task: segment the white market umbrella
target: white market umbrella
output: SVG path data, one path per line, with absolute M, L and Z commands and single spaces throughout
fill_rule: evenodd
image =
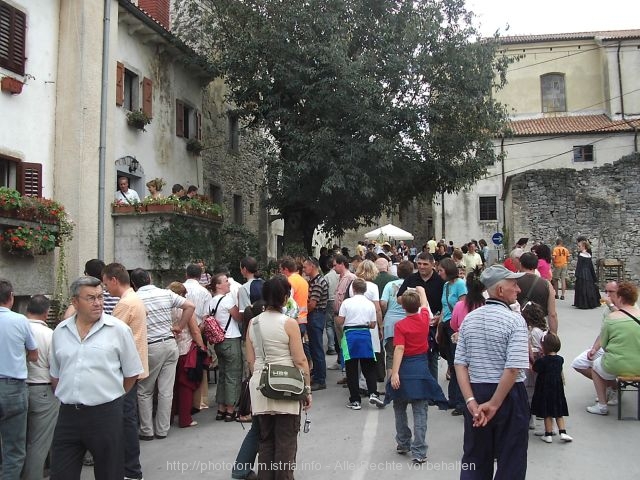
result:
M 410 233 L 402 229 L 391 224 L 387 224 L 387 225 L 380 227 L 365 234 L 364 237 L 371 240 L 413 240 L 414 236 Z

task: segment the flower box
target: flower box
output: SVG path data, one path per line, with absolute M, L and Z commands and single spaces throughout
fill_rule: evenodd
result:
M 22 92 L 23 84 L 22 82 L 12 77 L 7 76 L 2 78 L 0 86 L 1 90 L 8 93 L 13 94 L 19 94 Z
M 112 212 L 115 213 L 127 214 L 128 213 L 133 213 L 136 211 L 134 206 L 132 205 L 125 204 L 122 204 L 118 205 L 113 205 L 112 208 Z
M 146 207 L 146 211 L 149 213 L 159 213 L 174 212 L 175 210 L 175 205 L 173 204 L 147 204 Z

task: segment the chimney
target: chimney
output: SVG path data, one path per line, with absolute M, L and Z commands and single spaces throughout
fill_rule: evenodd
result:
M 161 25 L 168 30 L 170 30 L 170 6 L 171 0 L 139 0 L 138 5 L 140 9 L 144 10 L 147 14 Z

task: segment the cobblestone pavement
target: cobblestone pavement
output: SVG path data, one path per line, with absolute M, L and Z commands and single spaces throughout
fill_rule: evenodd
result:
M 309 415 L 311 426 L 309 433 L 300 433 L 296 479 L 318 479 L 372 480 L 393 478 L 414 479 L 434 478 L 446 480 L 459 478 L 462 443 L 462 417 L 453 417 L 448 413 L 430 407 L 428 423 L 428 463 L 415 468 L 408 457 L 395 454 L 395 431 L 392 407 L 380 410 L 367 404 L 358 412 L 345 408 L 348 392 L 335 382 L 340 378 L 340 372 L 328 371 L 328 389 L 315 393 L 313 407 Z M 592 383 L 572 370 L 569 365 L 576 355 L 591 345 L 599 330 L 601 310 L 577 310 L 571 307 L 572 291 L 566 301 L 558 301 L 562 349 L 560 353 L 565 360 L 566 391 L 570 415 L 566 420 L 568 432 L 575 440 L 566 444 L 556 441 L 548 445 L 530 433 L 528 478 L 579 480 L 602 478 L 631 479 L 640 478 L 640 463 L 636 459 L 640 425 L 638 421 L 617 421 L 616 407 L 611 407 L 609 416 L 604 417 L 587 414 L 585 407 L 593 403 L 595 395 Z M 214 478 L 231 479 L 231 466 L 245 433 L 240 423 L 214 422 L 215 407 L 195 415 L 200 425 L 185 429 L 171 428 L 167 439 L 141 443 L 141 457 L 145 480 Z M 627 393 L 623 399 L 624 415 L 635 415 L 636 393 Z M 90 467 L 84 467 L 82 479 L 94 478 Z M 446 388 L 446 382 L 441 374 L 440 383 Z M 214 396 L 215 386 L 211 385 L 210 396 Z M 328 357 L 328 364 L 333 363 L 335 357 Z

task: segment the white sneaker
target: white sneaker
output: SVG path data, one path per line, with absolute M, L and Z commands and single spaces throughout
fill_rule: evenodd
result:
M 530 416 L 529 429 L 531 430 L 535 430 L 536 426 L 536 423 L 535 416 L 533 415 Z
M 535 436 L 541 437 L 545 435 L 545 433 L 544 428 L 543 430 L 535 432 L 534 433 Z M 558 434 L 554 431 L 551 432 L 552 436 L 556 436 Z
M 610 406 L 617 406 L 618 404 L 618 398 L 617 394 L 618 394 L 617 390 L 614 390 L 609 387 L 607 389 L 607 405 Z
M 553 440 L 552 441 L 552 436 L 548 436 L 544 435 L 540 437 L 541 440 L 546 443 L 551 444 Z
M 560 433 L 560 439 L 565 442 L 569 442 L 573 441 L 573 438 L 567 434 L 565 433 Z
M 361 405 L 360 402 L 354 401 L 355 402 L 350 402 L 345 406 L 353 410 L 359 410 L 361 409 Z
M 591 406 L 590 406 L 586 408 L 587 412 L 598 415 L 608 415 L 608 409 L 606 404 L 604 404 L 596 403 L 595 405 Z
M 384 407 L 384 403 L 379 397 L 377 394 L 371 394 L 369 398 L 369 403 L 376 406 L 376 407 L 380 408 Z
M 341 366 L 339 363 L 336 363 L 327 367 L 327 370 L 341 370 L 342 367 Z

